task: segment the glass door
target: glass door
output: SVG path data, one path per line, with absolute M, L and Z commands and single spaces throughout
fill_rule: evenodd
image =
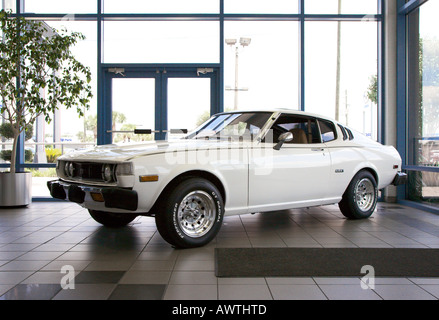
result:
M 181 137 L 186 131 L 190 132 L 209 119 L 211 112 L 211 78 L 168 78 L 167 89 L 167 124 L 168 130 L 167 139 L 173 139 Z
M 98 110 L 98 144 L 122 143 L 131 143 L 156 140 L 177 139 L 194 129 L 209 118 L 211 114 L 221 111 L 219 100 L 219 82 L 217 78 L 218 69 L 214 68 L 180 67 L 172 66 L 168 68 L 163 67 L 109 68 L 104 68 L 105 78 L 103 92 L 103 99 Z
M 153 78 L 116 78 L 112 80 L 112 125 L 111 129 L 112 139 L 112 143 L 127 143 L 154 140 L 155 124 L 155 86 L 156 80 Z M 134 129 L 148 129 L 152 132 L 148 134 L 135 134 Z

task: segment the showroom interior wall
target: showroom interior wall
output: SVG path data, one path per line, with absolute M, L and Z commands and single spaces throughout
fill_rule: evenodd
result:
M 161 120 L 161 129 L 171 129 L 172 116 L 192 125 L 214 112 L 236 109 L 288 108 L 308 111 L 332 117 L 380 142 L 397 145 L 405 160 L 408 156 L 407 142 L 400 139 L 406 136 L 405 111 L 406 101 L 401 99 L 404 82 L 397 81 L 402 70 L 400 47 L 406 48 L 406 40 L 400 34 L 406 26 L 400 24 L 417 6 L 428 5 L 428 1 L 358 0 L 275 0 L 271 1 L 229 0 L 181 0 L 149 1 L 81 0 L 75 2 L 48 0 L 2 0 L 2 7 L 27 18 L 41 21 L 59 30 L 64 26 L 70 31 L 81 31 L 87 38 L 74 48 L 74 55 L 90 68 L 93 74 L 93 104 L 81 120 L 72 112 L 61 107 L 49 125 L 40 120 L 34 126 L 34 140 L 21 141 L 18 166 L 33 171 L 33 200 L 51 200 L 44 184 L 54 173 L 54 160 L 60 154 L 74 148 L 91 146 L 103 142 L 123 142 L 136 138 L 119 132 L 130 130 L 141 120 L 143 127 L 154 129 Z M 382 194 L 385 200 L 408 199 L 408 191 L 389 188 Z M 178 105 L 185 93 L 192 98 L 183 106 Z M 32 150 L 33 158 L 25 160 L 24 149 Z M 8 142 L 3 139 L 1 149 L 8 149 Z M 8 164 L 0 162 L 0 169 L 5 169 Z

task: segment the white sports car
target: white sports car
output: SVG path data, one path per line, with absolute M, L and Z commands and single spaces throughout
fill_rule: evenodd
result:
M 226 112 L 215 115 L 198 128 L 181 139 L 138 144 L 98 146 L 91 150 L 77 151 L 60 157 L 57 162 L 58 180 L 47 182 L 52 197 L 72 201 L 88 209 L 92 217 L 101 224 L 112 227 L 124 226 L 140 215 L 154 216 L 159 234 L 173 246 L 185 248 L 205 245 L 214 238 L 220 229 L 224 215 L 232 215 L 325 205 L 338 203 L 341 211 L 348 218 L 357 219 L 369 217 L 375 209 L 379 190 L 391 184 L 396 185 L 406 183 L 407 175 L 401 172 L 401 158 L 393 146 L 383 146 L 335 121 L 320 116 L 298 111 L 274 110 L 247 112 Z

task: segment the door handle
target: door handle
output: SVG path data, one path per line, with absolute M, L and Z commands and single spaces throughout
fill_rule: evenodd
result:
M 107 130 L 107 133 L 126 133 L 143 134 L 149 134 L 161 132 L 157 130 L 147 129 L 135 129 L 133 130 Z
M 169 130 L 162 130 L 163 133 L 180 134 L 186 134 L 188 133 L 188 129 L 171 129 Z
M 320 152 L 322 152 L 326 149 L 322 148 L 312 148 L 311 151 Z

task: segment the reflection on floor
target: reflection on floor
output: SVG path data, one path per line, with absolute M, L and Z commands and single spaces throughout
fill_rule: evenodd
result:
M 157 232 L 153 218 L 140 217 L 123 229 L 106 229 L 92 220 L 87 211 L 74 204 L 59 202 L 31 203 L 27 209 L 0 209 L 0 299 L 89 299 L 202 300 L 227 300 L 244 299 L 248 300 L 349 299 L 439 299 L 439 270 L 437 278 L 376 278 L 373 289 L 362 289 L 360 277 L 340 278 L 216 278 L 214 271 L 214 247 L 376 247 L 439 248 L 439 216 L 396 204 L 379 203 L 377 210 L 370 219 L 359 221 L 346 220 L 336 206 L 332 206 L 249 215 L 226 217 L 219 235 L 211 244 L 202 248 L 186 250 L 175 250 L 163 240 Z

